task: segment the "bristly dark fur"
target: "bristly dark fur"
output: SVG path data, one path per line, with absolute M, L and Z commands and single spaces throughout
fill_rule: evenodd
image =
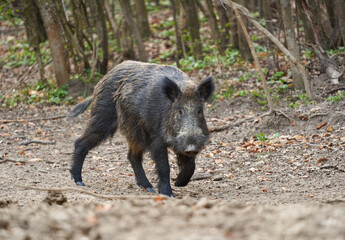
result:
M 198 85 L 191 81 L 187 75 L 175 67 L 131 61 L 125 61 L 110 71 L 96 86 L 92 97 L 77 105 L 69 115 L 73 117 L 79 115 L 91 104 L 91 114 L 84 132 L 82 136 L 76 140 L 70 173 L 78 185 L 83 185 L 81 174 L 82 167 L 85 157 L 90 150 L 115 133 L 118 127 L 126 138 L 129 146 L 128 158 L 133 168 L 138 185 L 145 188 L 149 191 L 155 191 L 146 176 L 142 166 L 142 156 L 145 151 L 149 151 L 156 165 L 156 170 L 159 178 L 158 189 L 160 193 L 172 196 L 172 192 L 170 184 L 170 171 L 168 159 L 167 148 L 171 148 L 176 154 L 180 171 L 175 186 L 186 186 L 195 170 L 195 156 L 200 152 L 207 140 L 209 135 L 203 112 L 203 103 L 212 95 L 214 88 L 213 78 L 207 78 Z

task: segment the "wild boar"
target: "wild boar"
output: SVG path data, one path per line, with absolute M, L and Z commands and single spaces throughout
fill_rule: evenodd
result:
M 75 117 L 83 112 L 91 103 L 91 115 L 83 134 L 75 141 L 75 145 L 70 172 L 77 185 L 84 185 L 81 174 L 84 161 L 86 156 L 90 150 L 98 145 L 107 138 L 112 137 L 118 128 L 126 138 L 129 147 L 128 159 L 134 171 L 137 184 L 150 192 L 156 192 L 147 178 L 142 165 L 144 151 L 149 151 L 154 162 L 158 176 L 158 192 L 173 197 L 170 181 L 170 169 L 167 148 L 171 149 L 176 153 L 179 172 L 175 186 L 186 186 L 195 170 L 195 157 L 203 148 L 209 136 L 203 109 L 203 104 L 212 94 L 214 90 L 214 82 L 213 77 L 208 77 L 199 84 L 194 83 L 184 72 L 172 66 L 161 65 L 131 61 L 125 61 L 114 68 L 99 81 L 92 96 L 76 106 L 70 113 L 68 117 Z

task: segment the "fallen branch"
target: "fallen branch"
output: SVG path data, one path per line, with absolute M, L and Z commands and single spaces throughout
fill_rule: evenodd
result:
M 32 143 L 39 144 L 47 145 L 54 144 L 57 142 L 55 141 L 42 140 L 30 139 L 32 140 L 27 140 L 20 143 L 20 145 L 26 145 L 26 146 Z
M 0 165 L 2 163 L 9 162 L 20 163 L 24 163 L 24 164 L 29 162 L 21 160 L 6 159 L 3 159 L 5 160 L 0 160 Z
M 66 116 L 64 113 L 63 115 L 59 115 L 50 117 L 42 118 L 26 119 L 4 119 L 0 120 L 0 123 L 4 123 L 19 122 L 25 122 L 23 123 L 27 122 L 40 121 L 51 120 L 55 120 L 63 118 L 66 118 Z
M 122 200 L 138 199 L 143 200 L 149 199 L 153 200 L 158 196 L 163 199 L 167 199 L 170 197 L 163 195 L 154 194 L 146 195 L 109 195 L 97 194 L 91 191 L 79 188 L 68 187 L 64 188 L 46 188 L 30 186 L 24 185 L 25 186 L 19 185 L 17 185 L 18 187 L 23 188 L 28 190 L 49 191 L 55 191 L 59 192 L 66 191 L 78 192 L 89 195 L 99 198 L 109 199 Z

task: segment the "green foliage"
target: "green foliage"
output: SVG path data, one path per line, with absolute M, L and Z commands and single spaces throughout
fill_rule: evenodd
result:
M 336 103 L 344 99 L 345 99 L 345 91 L 339 91 L 334 95 L 332 95 L 326 98 L 326 101 L 332 104 L 335 103 Z
M 302 49 L 302 53 L 306 59 L 311 59 L 314 55 L 314 54 L 311 50 L 307 49 L 303 50 Z
M 258 41 L 259 39 L 260 38 L 256 35 L 254 33 L 251 37 L 251 40 L 254 41 Z
M 231 98 L 234 94 L 236 92 L 235 88 L 231 85 L 229 85 L 229 86 L 221 90 L 222 91 L 218 94 L 214 94 L 213 98 L 216 100 L 218 99 L 225 98 Z
M 13 8 L 13 4 L 15 0 L 1 0 L 0 8 L 1 18 L 9 19 L 13 19 L 15 15 L 15 13 L 19 12 L 19 10 Z
M 9 48 L 7 52 L 4 57 L 4 65 L 9 68 L 23 66 L 30 66 L 36 63 L 36 57 L 34 52 L 31 48 L 27 40 L 27 38 L 23 43 L 16 41 L 9 45 Z M 42 52 L 41 50 L 43 64 L 49 61 L 50 59 L 50 50 L 47 45 L 47 42 L 46 44 L 42 44 L 43 48 L 41 48 Z
M 46 104 L 58 105 L 63 104 L 67 105 L 73 103 L 72 98 L 67 96 L 68 94 L 68 85 L 63 86 L 58 88 L 55 84 L 38 82 L 37 84 L 28 87 L 14 93 L 12 96 L 8 97 L 0 96 L 1 103 L 3 101 L 2 107 L 16 107 L 19 103 L 30 104 L 36 103 L 41 104 L 45 103 Z
M 91 69 L 86 69 L 85 74 L 82 74 L 78 73 L 74 74 L 71 78 L 71 80 L 81 81 L 85 83 L 89 83 L 93 85 L 97 83 L 104 75 L 98 72 L 95 72 L 93 77 L 91 79 Z
M 345 51 L 345 47 L 337 47 L 339 48 L 327 50 L 327 52 L 329 55 L 333 55 L 340 52 L 344 52 Z
M 301 93 L 303 94 L 297 94 L 297 96 L 289 103 L 289 107 L 291 108 L 295 108 L 301 105 L 302 104 L 315 104 L 315 101 L 310 100 L 307 95 L 306 93 Z
M 269 140 L 267 136 L 266 137 L 265 133 L 262 133 L 254 135 L 254 137 L 255 139 L 264 143 L 268 141 Z
M 196 61 L 194 59 L 191 55 L 185 58 L 181 58 L 179 62 L 183 71 L 191 71 L 196 69 L 200 69 L 217 66 L 221 64 L 226 66 L 230 66 L 239 61 L 240 61 L 239 52 L 237 49 L 231 49 L 229 48 L 226 50 L 224 55 L 220 55 L 219 50 L 215 48 L 209 51 L 213 51 L 211 52 L 206 55 L 205 55 L 204 59 Z M 206 50 L 208 50 L 207 47 Z
M 239 91 L 238 95 L 239 93 L 239 96 L 244 97 L 248 95 L 248 90 L 241 90 L 243 91 Z

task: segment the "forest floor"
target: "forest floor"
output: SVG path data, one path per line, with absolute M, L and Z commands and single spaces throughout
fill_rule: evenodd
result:
M 207 121 L 210 129 L 230 124 L 227 130 L 212 133 L 209 143 L 198 156 L 196 170 L 191 182 L 184 188 L 172 188 L 176 198 L 167 198 L 145 192 L 136 185 L 132 169 L 127 159 L 127 146 L 124 138 L 118 132 L 114 137 L 89 153 L 84 164 L 83 177 L 86 187 L 77 188 L 71 178 L 68 170 L 75 140 L 82 132 L 88 112 L 73 120 L 59 117 L 69 112 L 72 106 L 19 105 L 15 108 L 0 108 L 0 209 L 0 239 L 196 239 L 200 240 L 225 239 L 345 239 L 345 99 L 333 104 L 323 100 L 290 108 L 283 105 L 275 106 L 281 111 L 263 118 L 260 105 L 247 96 L 229 99 L 219 99 L 207 105 L 206 112 Z M 23 70 L 0 68 L 1 90 L 5 92 L 13 86 Z M 144 167 L 151 182 L 157 184 L 153 161 L 145 154 Z M 329 83 L 316 77 L 312 81 L 314 88 L 325 92 Z M 177 167 L 173 153 L 169 153 L 171 165 L 172 184 L 177 172 Z M 28 189 L 24 186 L 48 189 L 61 188 L 62 192 Z M 217 92 L 221 87 L 217 81 Z
M 5 108 L 0 109 L 0 115 L 5 119 L 28 119 L 24 121 L 2 122 L 0 130 L 1 156 L 5 156 L 0 162 L 0 239 L 245 239 L 343 239 L 345 235 L 345 175 L 345 135 L 344 100 L 335 104 L 324 102 L 301 106 L 294 110 L 284 112 L 294 119 L 294 125 L 285 116 L 277 114 L 261 118 L 262 111 L 249 100 L 238 98 L 233 100 L 216 101 L 206 114 L 210 128 L 248 118 L 243 123 L 220 132 L 213 132 L 208 146 L 198 155 L 196 171 L 192 181 L 185 188 L 174 188 L 175 198 L 164 199 L 155 195 L 150 199 L 145 199 L 149 194 L 136 186 L 132 169 L 126 158 L 127 146 L 123 137 L 118 132 L 112 139 L 89 153 L 83 168 L 84 181 L 87 185 L 84 189 L 97 194 L 125 196 L 123 198 L 107 199 L 96 197 L 73 190 L 60 193 L 23 189 L 24 186 L 47 188 L 58 188 L 75 187 L 68 170 L 74 141 L 81 134 L 88 113 L 72 120 L 63 118 L 43 120 L 48 117 L 66 114 L 71 107 L 48 107 L 24 105 L 13 109 Z M 150 180 L 155 183 L 154 165 L 149 156 L 145 155 L 145 168 Z M 176 177 L 177 168 L 174 156 L 170 153 L 172 178 Z M 263 132 L 268 140 L 260 140 L 250 137 Z

